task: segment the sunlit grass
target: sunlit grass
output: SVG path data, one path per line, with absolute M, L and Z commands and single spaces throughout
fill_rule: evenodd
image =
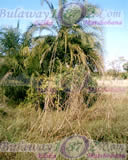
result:
M 41 110 L 35 111 L 32 104 L 22 104 L 18 107 L 15 108 L 10 106 L 1 105 L 0 112 L 0 141 L 18 142 L 22 140 L 25 140 L 30 143 L 37 143 L 41 144 L 46 143 L 53 142 L 57 141 L 74 134 L 78 134 L 86 136 L 89 139 L 97 140 L 101 142 L 106 142 L 127 144 L 128 142 L 128 93 L 122 94 L 116 94 L 110 93 L 112 94 L 105 94 L 99 97 L 98 101 L 90 108 L 83 108 L 82 105 L 80 109 L 78 107 L 64 111 L 49 111 L 41 112 Z M 5 160 L 22 160 L 22 159 L 26 160 L 30 159 L 32 160 L 36 160 L 35 154 L 31 153 L 0 153 L 0 159 Z M 58 156 L 58 160 L 62 160 L 64 159 Z M 74 107 L 74 102 L 73 105 Z

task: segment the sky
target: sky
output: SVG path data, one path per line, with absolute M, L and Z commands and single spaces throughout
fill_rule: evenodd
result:
M 121 11 L 122 14 L 123 12 L 123 19 L 122 17 L 123 23 L 123 25 L 117 27 L 111 26 L 113 27 L 104 27 L 104 29 L 105 51 L 104 55 L 105 57 L 105 61 L 111 61 L 115 59 L 118 59 L 118 57 L 124 57 L 127 61 L 128 59 L 128 1 L 126 0 L 89 0 L 92 4 L 96 4 L 97 5 L 103 9 L 110 9 L 114 11 Z
M 119 57 L 124 57 L 127 61 L 128 59 L 128 0 L 88 0 L 89 3 L 96 5 L 102 9 L 102 14 L 104 13 L 106 14 L 102 16 L 104 17 L 107 13 L 107 17 L 109 17 L 112 19 L 110 20 L 115 20 L 114 13 L 116 13 L 117 11 L 122 15 L 118 17 L 120 21 L 122 21 L 123 24 L 118 26 L 112 25 L 111 26 L 105 25 L 103 27 L 104 33 L 103 31 L 104 41 L 104 56 L 105 62 L 111 61 L 118 58 Z M 0 0 L 0 27 L 14 26 L 15 27 L 17 23 L 18 19 L 14 18 L 8 18 L 2 17 L 2 9 L 6 9 L 6 12 L 10 10 L 16 10 L 16 8 L 24 9 L 26 11 L 30 10 L 46 12 L 50 12 L 47 5 L 45 4 L 41 5 L 41 0 Z M 24 32 L 27 27 L 32 23 L 30 22 L 34 22 L 38 19 L 30 19 L 26 18 L 26 19 L 21 18 L 20 21 L 20 26 L 21 32 Z M 53 1 L 51 2 L 55 5 L 53 6 L 57 6 L 57 0 L 54 0 L 54 3 Z M 74 1 L 79 1 L 77 0 L 71 0 Z

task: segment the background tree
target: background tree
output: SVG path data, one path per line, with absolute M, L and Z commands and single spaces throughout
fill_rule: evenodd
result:
M 128 72 L 128 62 L 127 62 L 123 65 L 123 69 Z

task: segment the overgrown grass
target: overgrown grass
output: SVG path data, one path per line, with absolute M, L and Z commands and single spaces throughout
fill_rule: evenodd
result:
M 52 142 L 59 140 L 76 133 L 77 134 L 83 135 L 90 139 L 97 140 L 101 142 L 107 142 L 127 144 L 128 142 L 128 102 L 128 98 L 127 94 L 123 95 L 119 94 L 113 95 L 102 95 L 96 103 L 92 108 L 83 108 L 82 105 L 79 109 L 76 105 L 76 108 L 65 111 L 49 111 L 41 112 L 39 109 L 36 113 L 31 104 L 26 105 L 22 105 L 17 108 L 13 108 L 5 106 L 6 107 L 1 107 L 0 112 L 0 141 L 19 142 L 17 141 L 25 140 L 31 143 L 40 143 L 40 144 Z M 36 160 L 35 154 L 31 153 L 0 153 L 0 160 L 20 160 L 24 159 L 25 160 L 31 159 L 32 160 Z M 62 157 L 57 159 L 63 159 Z

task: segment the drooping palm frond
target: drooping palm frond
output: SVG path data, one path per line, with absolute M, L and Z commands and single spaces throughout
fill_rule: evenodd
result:
M 33 39 L 32 48 L 31 54 L 36 55 L 38 54 L 40 57 L 39 63 L 42 67 L 44 71 L 44 68 L 46 65 L 49 70 L 54 70 L 54 64 L 57 63 L 57 59 L 59 59 L 62 64 L 69 64 L 72 68 L 76 64 L 84 64 L 87 70 L 91 72 L 96 70 L 100 72 L 102 72 L 103 67 L 102 62 L 102 42 L 99 35 L 98 35 L 101 31 L 97 29 L 92 27 L 93 26 L 88 26 L 84 28 L 81 25 L 75 24 L 69 27 L 63 26 L 57 23 L 57 24 L 50 28 L 47 26 L 36 25 L 32 24 L 28 29 L 26 33 L 26 34 L 29 38 L 27 39 Z M 51 12 L 55 11 L 53 4 L 49 1 L 48 0 L 44 0 L 50 8 Z M 90 5 L 91 6 L 87 5 L 89 6 L 88 15 L 94 14 L 93 9 L 95 10 L 94 6 Z M 42 34 L 41 34 L 43 30 L 47 30 L 52 32 L 52 35 L 46 36 Z M 59 5 L 60 9 L 64 5 L 66 1 L 62 0 L 59 0 Z M 40 31 L 39 35 L 34 36 L 34 35 L 36 31 Z M 55 31 L 55 34 L 51 31 Z
M 89 34 L 91 35 L 85 33 L 87 42 L 85 43 L 82 42 L 83 39 L 81 37 L 83 36 L 79 36 L 82 34 L 77 33 L 75 29 L 76 34 L 75 35 L 72 28 L 72 33 L 70 28 L 62 27 L 58 33 L 58 34 L 55 39 L 51 42 L 51 45 L 47 44 L 47 47 L 45 47 L 46 45 L 46 43 L 42 44 L 43 45 L 45 49 L 43 50 L 42 51 L 42 57 L 40 63 L 41 64 L 43 63 L 48 54 L 50 55 L 49 64 L 52 64 L 55 59 L 59 58 L 62 63 L 67 63 L 71 66 L 72 66 L 74 62 L 75 65 L 77 63 L 82 64 L 80 63 L 84 64 L 87 70 L 90 71 L 96 70 L 100 72 L 100 73 L 103 71 L 102 58 L 101 59 L 102 55 L 100 53 L 99 49 L 96 45 L 96 39 L 93 39 L 93 34 Z M 46 40 L 44 37 L 44 41 Z

